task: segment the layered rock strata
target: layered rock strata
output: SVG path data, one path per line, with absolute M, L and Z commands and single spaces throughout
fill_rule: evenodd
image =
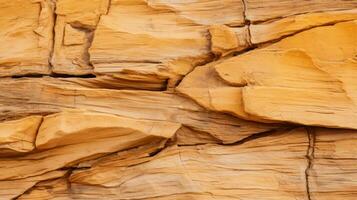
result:
M 269 0 L 197 0 L 193 1 L 159 0 L 30 0 L 0 0 L 0 199 L 24 199 L 28 200 L 63 199 L 174 200 L 178 199 L 217 200 L 286 200 L 352 200 L 357 199 L 357 60 L 357 2 L 348 0 L 285 1 Z

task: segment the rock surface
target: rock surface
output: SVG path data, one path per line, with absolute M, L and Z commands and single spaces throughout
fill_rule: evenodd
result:
M 28 152 L 32 151 L 35 147 L 36 136 L 40 125 L 42 121 L 42 116 L 32 116 L 17 120 L 9 121 L 4 122 L 0 123 L 0 133 L 1 131 L 0 140 L 0 145 L 1 153 L 20 152 Z
M 324 27 L 319 27 L 299 33 L 266 47 L 250 51 L 242 55 L 230 58 L 215 66 L 218 75 L 228 83 L 242 88 L 242 99 L 245 111 L 249 114 L 257 116 L 263 119 L 285 121 L 309 125 L 314 125 L 330 127 L 340 127 L 357 129 L 357 120 L 356 93 L 356 75 L 357 63 L 355 59 L 355 49 L 357 41 L 353 33 L 357 31 L 357 21 L 352 21 Z M 330 104 L 333 98 L 334 103 Z
M 37 200 L 49 199 L 186 200 L 264 200 L 357 200 L 357 1 L 345 0 L 286 1 L 262 0 L 66 0 L 0 0 L 0 200 L 16 199 Z
M 52 32 L 54 24 L 53 5 L 50 0 L 37 0 L 29 1 L 15 0 L 11 1 L 5 0 L 0 0 L 1 5 L 0 34 L 1 39 L 0 54 L 0 77 L 7 76 L 34 74 L 47 74 L 50 72 L 48 60 L 52 50 L 53 40 L 53 32 Z

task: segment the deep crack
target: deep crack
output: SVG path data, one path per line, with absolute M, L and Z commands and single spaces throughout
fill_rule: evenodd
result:
M 308 165 L 305 171 L 306 189 L 308 200 L 312 200 L 311 198 L 309 180 L 309 176 L 313 167 L 314 154 L 315 146 L 316 134 L 315 136 L 314 128 L 310 127 L 307 127 L 306 129 L 309 141 L 309 145 L 307 151 L 306 157 L 308 161 Z

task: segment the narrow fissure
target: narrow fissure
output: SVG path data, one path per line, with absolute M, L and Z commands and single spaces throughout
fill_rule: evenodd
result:
M 315 136 L 314 128 L 312 127 L 307 127 L 306 129 L 309 141 L 309 145 L 307 151 L 306 157 L 308 161 L 308 165 L 305 171 L 306 187 L 307 196 L 308 200 L 312 200 L 311 198 L 309 180 L 309 176 L 313 167 L 314 154 L 315 146 L 316 134 Z
M 51 60 L 52 62 L 52 60 L 54 53 L 55 44 L 56 30 L 55 31 L 57 19 L 56 8 L 56 2 L 55 0 L 51 0 L 52 6 L 53 15 L 53 19 L 52 36 L 52 40 L 51 49 L 48 60 L 49 68 L 51 69 L 49 69 L 52 74 L 52 72 L 53 66 Z

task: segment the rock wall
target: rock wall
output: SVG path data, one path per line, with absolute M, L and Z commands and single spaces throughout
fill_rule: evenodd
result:
M 357 1 L 345 0 L 162 0 L 0 0 L 0 199 L 43 200 L 47 199 L 174 200 L 357 200 Z

